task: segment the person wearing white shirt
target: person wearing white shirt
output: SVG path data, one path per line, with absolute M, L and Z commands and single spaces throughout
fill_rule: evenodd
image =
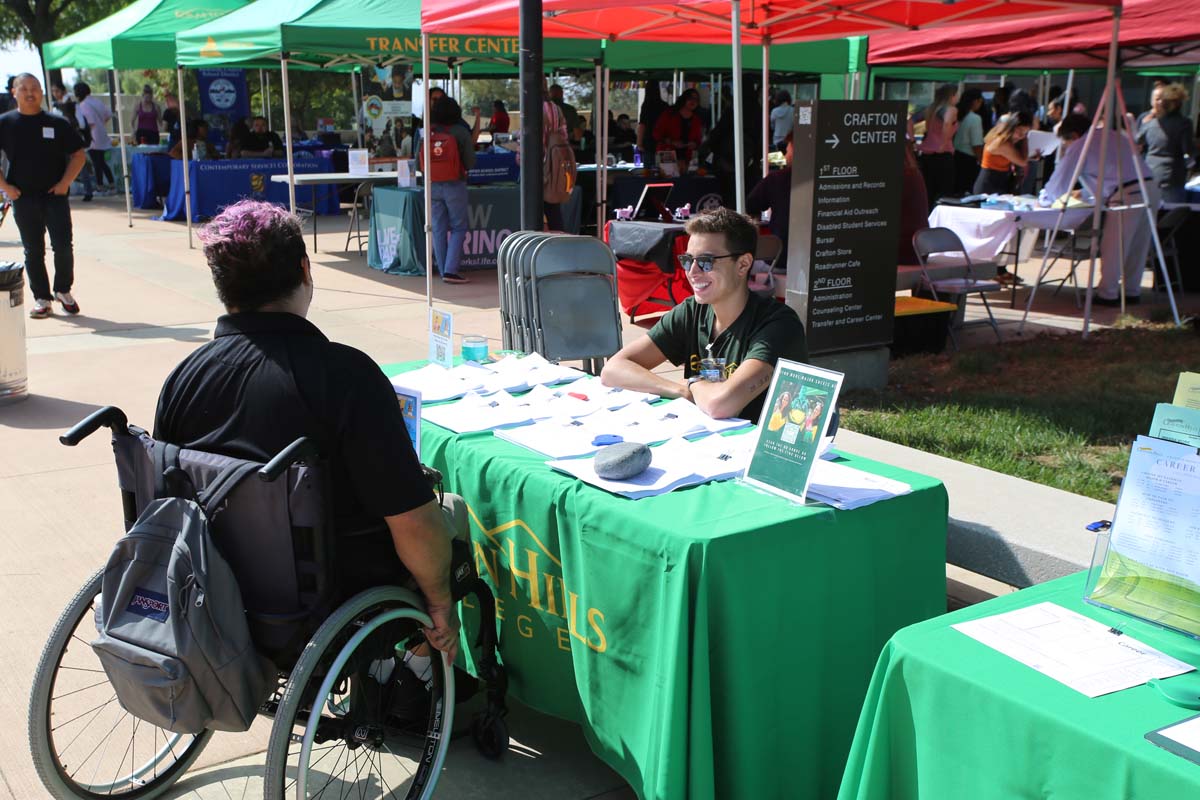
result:
M 112 113 L 104 103 L 92 95 L 89 84 L 81 81 L 75 84 L 74 91 L 77 100 L 76 115 L 81 129 L 86 128 L 90 135 L 85 139 L 95 174 L 96 182 L 101 191 L 115 191 L 115 180 L 113 174 L 106 161 L 107 152 L 111 147 L 106 127 L 112 117 Z
M 780 90 L 776 96 L 778 103 L 770 112 L 770 124 L 772 140 L 772 150 L 782 151 L 784 147 L 784 141 L 792 130 L 794 119 L 794 111 L 790 94 L 785 90 Z
M 1071 114 L 1060 125 L 1059 134 L 1063 141 L 1063 150 L 1054 171 L 1039 195 L 1040 205 L 1049 206 L 1068 194 L 1087 203 L 1102 202 L 1109 206 L 1138 206 L 1105 212 L 1101 240 L 1101 278 L 1093 302 L 1103 306 L 1119 306 L 1121 302 L 1121 279 L 1123 270 L 1126 305 L 1140 302 L 1141 281 L 1152 241 L 1151 227 L 1144 204 L 1156 211 L 1161 201 L 1161 196 L 1144 159 L 1122 132 L 1110 132 L 1104 164 L 1103 185 L 1098 187 L 1102 129 L 1095 130 L 1076 185 L 1069 184 L 1082 155 L 1089 121 L 1081 115 Z M 1138 179 L 1139 167 L 1147 190 L 1144 197 Z

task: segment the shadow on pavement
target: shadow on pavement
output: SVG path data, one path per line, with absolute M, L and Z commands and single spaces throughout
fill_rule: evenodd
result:
M 0 406 L 0 424 L 19 429 L 41 430 L 60 429 L 65 432 L 70 427 L 101 407 L 97 405 L 77 402 L 60 398 L 31 394 L 27 399 L 10 405 Z
M 159 325 L 149 323 L 116 321 L 80 314 L 75 316 L 56 315 L 56 318 L 83 329 L 88 329 L 97 336 L 136 339 L 159 339 L 163 338 L 186 342 L 205 342 L 211 338 L 211 331 L 207 328 Z

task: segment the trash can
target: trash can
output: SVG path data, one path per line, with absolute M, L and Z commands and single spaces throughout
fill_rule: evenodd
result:
M 22 264 L 14 262 L 0 262 L 0 405 L 21 400 L 27 398 L 27 367 L 25 337 L 24 290 L 25 284 Z

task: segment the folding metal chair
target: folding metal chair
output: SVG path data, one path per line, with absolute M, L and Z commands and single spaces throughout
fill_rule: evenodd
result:
M 918 258 L 922 273 L 923 284 L 929 288 L 934 300 L 940 300 L 942 296 L 954 297 L 956 302 L 962 305 L 967 295 L 978 294 L 988 315 L 987 323 L 991 325 L 999 342 L 1002 338 L 987 297 L 987 293 L 1001 291 L 1004 287 L 997 281 L 970 278 L 971 264 L 969 255 L 957 234 L 950 229 L 938 227 L 917 231 L 913 237 L 913 248 Z M 962 277 L 954 277 L 932 280 L 927 270 L 930 256 L 938 253 L 962 254 Z M 954 333 L 954 318 L 951 317 L 949 333 L 956 350 L 957 340 Z

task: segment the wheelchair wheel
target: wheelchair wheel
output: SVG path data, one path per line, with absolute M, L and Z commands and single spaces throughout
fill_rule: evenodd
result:
M 454 709 L 454 690 L 451 666 L 435 654 L 428 704 L 397 718 L 391 697 L 404 651 L 422 642 L 421 627 L 430 623 L 419 596 L 401 587 L 377 587 L 360 593 L 336 610 L 319 628 L 299 658 L 280 697 L 267 751 L 264 796 L 268 800 L 345 796 L 360 798 L 393 797 L 421 800 L 431 797 L 449 745 Z M 392 678 L 382 682 L 376 677 L 380 662 L 394 657 Z
M 144 800 L 160 795 L 193 763 L 208 742 L 211 731 L 191 736 L 160 729 L 129 714 L 121 707 L 101 665 L 88 643 L 95 636 L 94 611 L 101 587 L 102 569 L 88 580 L 60 616 L 43 651 L 36 671 L 29 705 L 28 732 L 33 761 L 41 781 L 51 795 L 59 800 L 116 796 Z

